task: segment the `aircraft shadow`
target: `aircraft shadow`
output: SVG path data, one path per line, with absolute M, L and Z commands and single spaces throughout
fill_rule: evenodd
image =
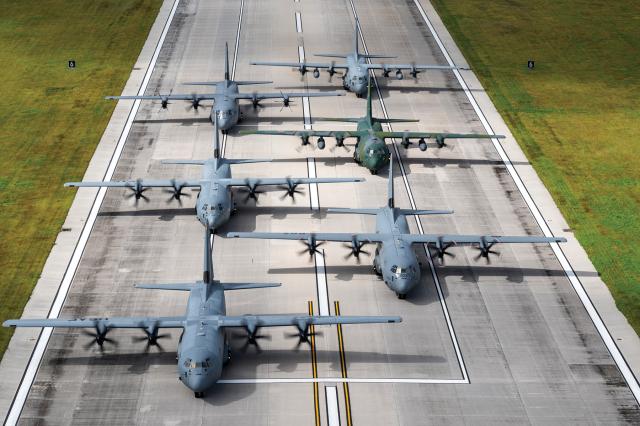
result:
M 172 220 L 176 216 L 195 216 L 194 207 L 184 207 L 182 208 L 150 209 L 129 210 L 117 211 L 106 211 L 98 213 L 98 217 L 119 217 L 142 216 L 144 217 L 149 216 L 155 216 L 161 220 L 168 221 Z

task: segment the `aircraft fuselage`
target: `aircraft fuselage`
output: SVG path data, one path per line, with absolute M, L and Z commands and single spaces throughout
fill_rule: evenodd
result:
M 207 321 L 206 316 L 226 314 L 224 292 L 220 283 L 206 284 L 200 282 L 190 292 L 187 311 L 187 321 L 177 349 L 179 379 L 199 397 L 205 391 L 214 385 L 221 376 L 224 363 L 229 359 L 229 348 L 226 339 L 224 329 Z M 207 284 L 211 286 L 210 293 L 207 298 L 206 291 Z
M 346 57 L 347 67 L 345 75 L 343 77 L 343 85 L 345 89 L 354 93 L 359 97 L 366 96 L 368 80 L 368 70 L 366 66 L 362 66 L 365 64 L 365 59 L 355 55 L 354 53 Z
M 217 116 L 219 129 L 226 132 L 238 123 L 240 116 L 239 102 L 233 95 L 238 94 L 238 85 L 232 81 L 227 80 L 221 82 L 216 85 L 216 97 L 210 113 L 210 120 L 214 125 Z
M 387 286 L 402 298 L 420 282 L 421 274 L 419 263 L 416 255 L 411 245 L 400 238 L 400 234 L 409 234 L 410 230 L 405 216 L 397 213 L 391 208 L 385 208 L 378 213 L 376 219 L 376 226 L 377 232 L 391 234 L 391 238 L 379 244 L 376 248 L 374 260 L 374 268 L 382 277 Z
M 354 153 L 354 160 L 361 165 L 369 169 L 372 174 L 377 174 L 377 171 L 389 163 L 390 156 L 390 152 L 384 140 L 375 136 L 374 131 L 383 131 L 379 122 L 370 123 L 367 118 L 364 118 L 358 122 L 357 130 L 368 132 L 367 136 L 360 138 L 356 145 Z
M 218 165 L 219 160 L 211 159 L 205 162 L 203 169 L 202 183 L 196 203 L 196 214 L 199 221 L 213 232 L 229 220 L 234 204 L 232 192 L 228 186 L 218 183 L 217 179 L 231 178 L 231 172 L 230 165 L 224 162 Z

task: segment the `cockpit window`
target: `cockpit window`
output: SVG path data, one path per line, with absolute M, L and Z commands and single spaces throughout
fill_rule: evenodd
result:
M 201 362 L 195 361 L 194 361 L 190 359 L 184 362 L 185 367 L 192 369 L 199 368 L 207 368 L 210 366 L 209 361 L 209 359 L 206 360 Z
M 222 204 L 220 203 L 218 203 L 217 207 L 219 211 L 222 211 L 223 209 Z

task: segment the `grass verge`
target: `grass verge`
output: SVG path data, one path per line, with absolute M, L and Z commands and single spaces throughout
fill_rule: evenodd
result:
M 608 1 L 496 0 L 488 2 L 477 0 L 431 0 L 435 8 L 554 199 L 614 297 L 618 307 L 636 331 L 640 330 L 640 66 L 640 2 L 632 0 Z M 536 60 L 534 70 L 527 70 L 528 59 Z
M 0 23 L 0 118 L 0 321 L 20 317 L 70 207 L 75 191 L 63 188 L 62 182 L 81 179 L 113 111 L 116 103 L 104 101 L 102 96 L 121 92 L 160 8 L 162 0 L 95 0 L 13 0 L 3 2 Z M 13 330 L 0 327 L 0 357 L 5 352 Z M 68 69 L 66 62 L 75 59 L 78 68 Z

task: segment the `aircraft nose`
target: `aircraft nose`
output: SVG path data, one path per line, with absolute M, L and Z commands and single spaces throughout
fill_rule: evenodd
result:
M 187 376 L 186 383 L 187 387 L 195 392 L 202 392 L 208 388 L 208 383 L 207 376 L 203 374 L 191 374 Z

